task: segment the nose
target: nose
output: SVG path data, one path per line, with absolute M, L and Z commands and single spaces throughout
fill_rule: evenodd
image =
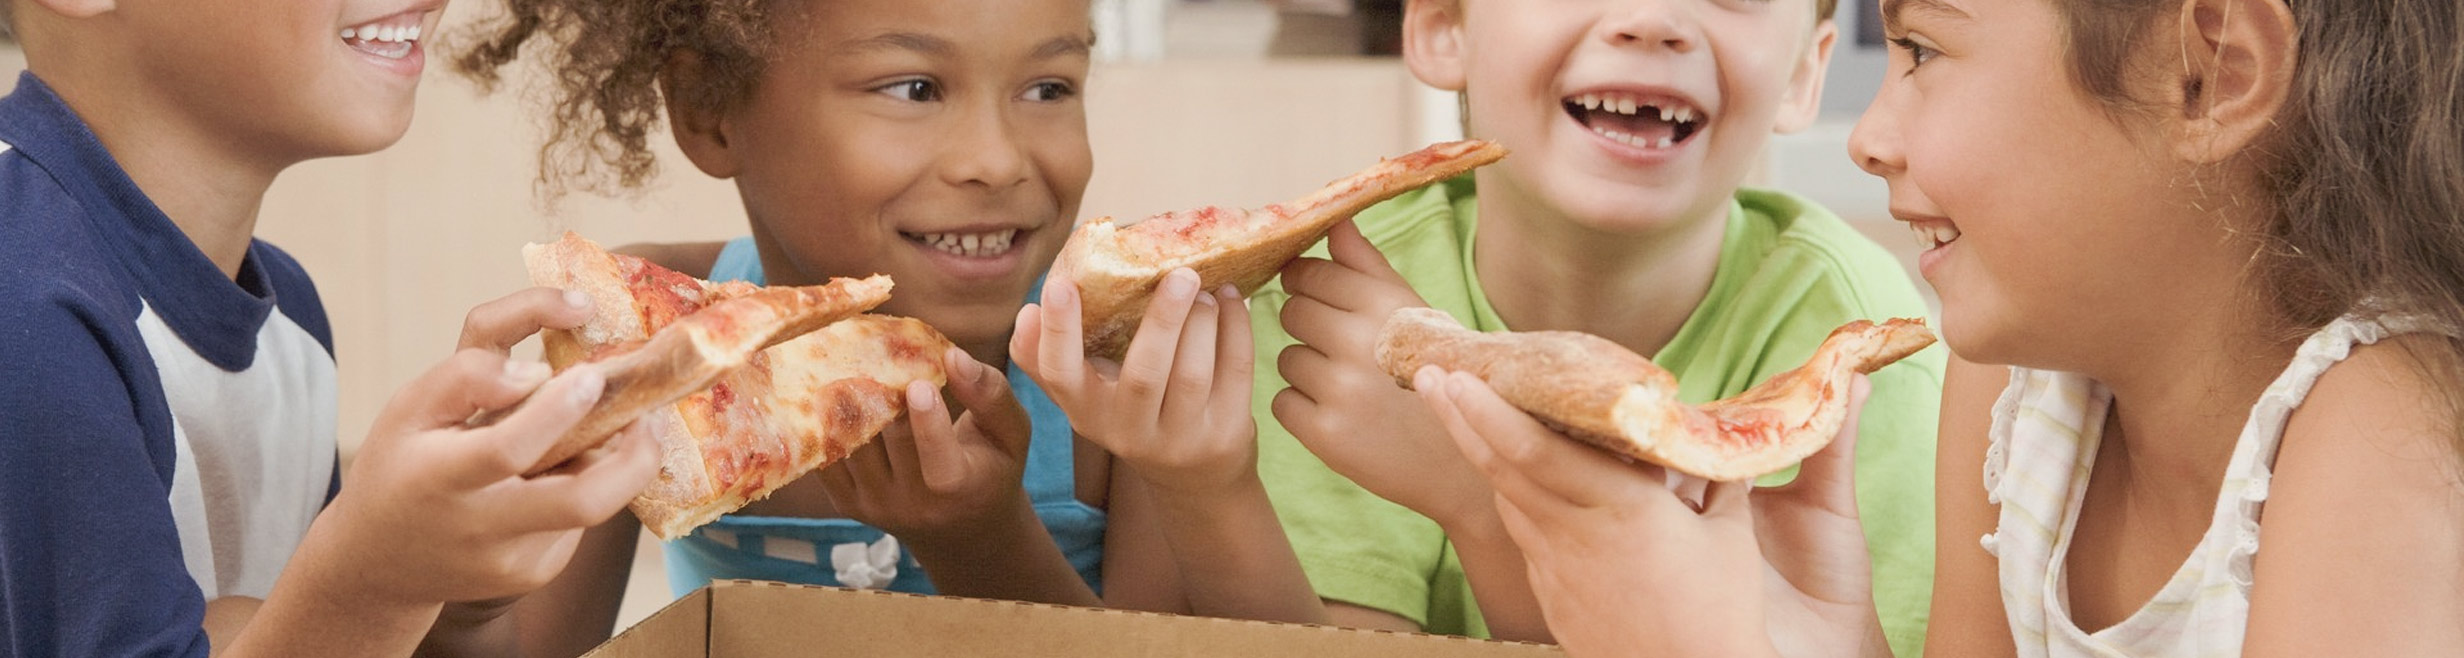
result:
M 1031 165 L 1019 133 L 999 101 L 974 103 L 953 129 L 950 140 L 944 142 L 942 175 L 947 183 L 960 187 L 974 186 L 997 190 L 1006 189 L 1027 181 L 1030 175 Z
M 1634 0 L 1619 3 L 1601 20 L 1599 32 L 1602 38 L 1617 46 L 1655 48 L 1677 53 L 1692 52 L 1703 44 L 1699 22 L 1695 20 L 1691 2 L 1672 0 Z
M 1899 106 L 1889 84 L 1879 92 L 1859 119 L 1848 141 L 1848 155 L 1863 170 L 1870 174 L 1887 179 L 1897 177 L 1905 171 L 1906 164 L 1900 127 Z

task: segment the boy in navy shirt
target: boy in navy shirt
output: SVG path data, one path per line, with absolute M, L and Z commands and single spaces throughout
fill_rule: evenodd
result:
M 575 326 L 589 311 L 560 290 L 531 290 L 479 307 L 466 321 L 462 350 L 403 389 L 380 414 L 347 478 L 335 473 L 335 374 L 329 325 L 306 273 L 286 253 L 251 237 L 262 195 L 283 168 L 311 158 L 374 152 L 403 135 L 441 0 L 1 0 L 29 67 L 0 105 L 0 655 L 204 656 L 405 654 L 421 642 L 478 642 L 437 621 L 446 603 L 518 595 L 558 573 L 583 529 L 613 515 L 656 471 L 646 437 L 633 432 L 559 470 L 529 479 L 519 474 L 597 399 L 605 379 L 587 367 L 551 379 L 544 364 L 508 360 L 505 349 L 543 326 Z M 492 427 L 465 427 L 476 412 L 513 405 L 535 392 L 519 411 Z

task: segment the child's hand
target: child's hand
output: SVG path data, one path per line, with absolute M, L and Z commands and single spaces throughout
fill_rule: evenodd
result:
M 1572 654 L 1612 655 L 1644 648 L 1673 655 L 1798 655 L 1821 655 L 1879 648 L 1887 656 L 1871 595 L 1869 564 L 1854 499 L 1853 456 L 1857 418 L 1867 387 L 1861 376 L 1850 394 L 1850 416 L 1832 445 L 1804 462 L 1795 483 L 1754 493 L 1749 482 L 1711 484 L 1699 510 L 1669 488 L 1664 470 L 1648 464 L 1630 464 L 1547 429 L 1499 397 L 1476 377 L 1429 368 L 1416 375 L 1415 386 L 1463 452 L 1494 485 L 1500 517 L 1528 560 L 1533 588 L 1555 637 Z
M 951 393 L 966 410 L 953 423 L 938 391 L 925 381 L 911 382 L 905 392 L 908 417 L 888 427 L 874 442 L 821 472 L 821 483 L 842 514 L 914 543 L 961 537 L 986 526 L 985 519 L 1025 503 L 1022 475 L 1032 433 L 1031 422 L 1012 396 L 1005 376 L 954 347 L 943 356 Z
M 548 473 L 526 479 L 520 475 L 597 401 L 605 378 L 590 366 L 579 366 L 551 380 L 545 363 L 511 361 L 488 348 L 464 349 L 401 390 L 380 414 L 351 467 L 346 486 L 312 528 L 310 541 L 337 548 L 327 553 L 360 566 L 350 570 L 357 595 L 400 603 L 430 604 L 518 595 L 536 589 L 561 571 L 585 529 L 604 521 L 625 506 L 656 474 L 655 446 L 647 434 L 631 428 L 602 446 Z M 464 426 L 476 414 L 516 403 L 530 399 L 504 420 L 485 427 Z
M 1159 492 L 1169 495 L 1223 492 L 1256 475 L 1256 429 L 1250 411 L 1253 348 L 1246 317 L 1236 292 L 1227 286 L 1210 293 L 1201 291 L 1198 274 L 1184 268 L 1170 272 L 1159 286 L 1121 364 L 1084 356 L 1082 313 L 1075 284 L 1061 276 L 1047 279 L 1040 304 L 1022 308 L 1011 343 L 1011 356 L 1068 413 L 1076 431 L 1120 459 Z
M 1451 443 L 1426 406 L 1381 369 L 1374 357 L 1375 341 L 1385 321 L 1398 309 L 1427 305 L 1350 222 L 1344 222 L 1328 235 L 1332 261 L 1305 257 L 1285 267 L 1283 285 L 1291 295 L 1281 311 L 1281 324 L 1300 344 L 1284 349 L 1277 364 L 1289 387 L 1276 396 L 1271 409 L 1276 418 L 1329 467 L 1373 493 L 1451 527 L 1495 514 L 1487 486 Z

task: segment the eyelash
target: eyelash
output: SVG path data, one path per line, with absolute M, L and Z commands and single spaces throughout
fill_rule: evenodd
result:
M 899 81 L 878 87 L 875 90 L 909 102 L 932 102 L 940 100 L 942 95 L 938 83 L 928 79 L 912 79 Z
M 1077 95 L 1077 88 L 1068 82 L 1055 80 L 1036 83 L 1030 87 L 1028 100 L 1040 102 L 1056 102 L 1068 99 Z M 1035 94 L 1039 91 L 1046 92 L 1043 94 Z
M 1935 50 L 1918 43 L 1912 39 L 1905 37 L 1893 37 L 1888 40 L 1892 45 L 1909 53 L 1911 64 L 1910 68 L 1911 72 L 1940 53 Z

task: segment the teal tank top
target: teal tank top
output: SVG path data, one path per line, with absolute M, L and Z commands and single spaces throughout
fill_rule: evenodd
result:
M 754 516 L 730 514 L 664 546 L 671 590 L 679 597 L 718 579 L 751 579 L 816 585 L 869 587 L 932 595 L 934 588 L 910 552 L 885 539 L 885 532 L 853 520 Z M 1077 500 L 1073 455 L 1073 432 L 1066 416 L 1032 379 L 1012 364 L 1006 371 L 1014 396 L 1029 415 L 1033 430 L 1022 482 L 1036 512 L 1076 572 L 1099 594 L 1105 513 Z M 709 278 L 715 281 L 739 280 L 764 285 L 765 276 L 750 236 L 728 242 L 715 262 Z M 1022 304 L 1035 301 L 1040 282 Z

